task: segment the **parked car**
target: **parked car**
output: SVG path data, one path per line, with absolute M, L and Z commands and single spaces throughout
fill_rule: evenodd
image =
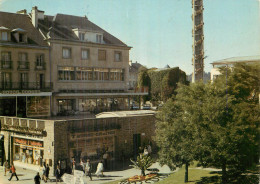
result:
M 144 110 L 150 110 L 151 108 L 152 107 L 148 104 L 144 104 L 142 108 Z

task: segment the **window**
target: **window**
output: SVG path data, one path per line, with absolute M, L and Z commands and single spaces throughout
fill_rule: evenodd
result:
M 106 59 L 106 51 L 104 50 L 98 50 L 98 60 L 103 61 L 107 60 Z
M 86 40 L 85 39 L 85 33 L 79 33 L 79 39 L 82 41 Z
M 11 53 L 9 52 L 2 52 L 1 55 L 1 60 L 4 61 L 11 61 Z
M 1 34 L 1 38 L 3 41 L 7 41 L 8 40 L 8 36 L 7 32 L 2 32 Z
M 61 80 L 75 80 L 75 74 L 74 67 L 58 67 L 58 79 Z
M 122 53 L 118 51 L 115 51 L 115 61 L 118 62 L 122 61 Z
M 44 54 L 37 54 L 36 57 L 36 66 L 43 66 L 44 62 Z
M 28 60 L 28 54 L 26 53 L 19 53 L 18 55 L 19 61 L 24 61 L 24 62 Z
M 63 53 L 63 58 L 68 59 L 66 58 L 71 58 L 71 48 L 63 48 L 62 55 Z
M 89 50 L 87 49 L 82 49 L 81 54 L 81 58 L 86 60 L 89 59 Z
M 110 69 L 110 80 L 113 81 L 124 81 L 124 69 Z
M 79 80 L 92 80 L 92 68 L 82 67 L 76 67 L 76 79 Z
M 97 33 L 96 38 L 96 42 L 98 43 L 102 43 L 102 35 L 98 35 Z

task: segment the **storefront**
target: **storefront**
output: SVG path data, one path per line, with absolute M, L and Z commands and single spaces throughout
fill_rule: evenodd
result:
M 43 164 L 44 154 L 43 141 L 34 140 L 19 138 L 13 137 L 13 153 L 14 157 L 13 160 L 16 161 L 20 161 L 20 162 L 29 164 L 38 165 L 42 166 Z
M 74 157 L 75 158 L 85 158 L 83 159 L 91 158 L 92 161 L 102 158 L 103 154 L 107 151 L 111 159 L 113 159 L 115 151 L 115 138 L 116 130 L 107 130 L 109 131 L 89 132 L 75 133 L 70 135 L 70 143 L 69 148 L 70 158 Z

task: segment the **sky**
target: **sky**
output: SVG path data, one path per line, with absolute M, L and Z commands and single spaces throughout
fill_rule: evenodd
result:
M 58 13 L 80 16 L 87 16 L 89 20 L 96 24 L 118 38 L 132 48 L 130 51 L 130 59 L 134 62 L 138 62 L 150 68 L 151 67 L 164 68 L 167 64 L 171 67 L 177 66 L 188 74 L 192 73 L 192 9 L 191 0 L 73 0 L 0 0 L 0 11 L 13 12 L 24 9 L 30 12 L 33 6 L 38 6 L 38 10 L 43 10 L 48 15 L 54 15 Z M 211 62 L 231 57 L 260 55 L 260 0 L 204 0 L 204 49 L 206 58 L 205 61 L 205 71 L 209 72 L 212 67 Z

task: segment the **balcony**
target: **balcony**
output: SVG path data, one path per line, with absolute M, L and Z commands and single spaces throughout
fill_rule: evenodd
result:
M 18 61 L 18 66 L 17 70 L 29 70 L 30 68 L 30 63 L 27 61 Z
M 12 61 L 3 61 L 2 59 L 1 64 L 1 70 L 7 70 L 12 69 Z
M 46 70 L 46 62 L 40 62 L 42 63 L 36 62 L 35 63 L 35 70 L 38 71 Z
M 46 92 L 48 92 L 52 90 L 52 83 L 48 82 L 43 83 L 37 82 L 4 82 L 0 83 L 0 91 L 5 90 L 38 90 Z

